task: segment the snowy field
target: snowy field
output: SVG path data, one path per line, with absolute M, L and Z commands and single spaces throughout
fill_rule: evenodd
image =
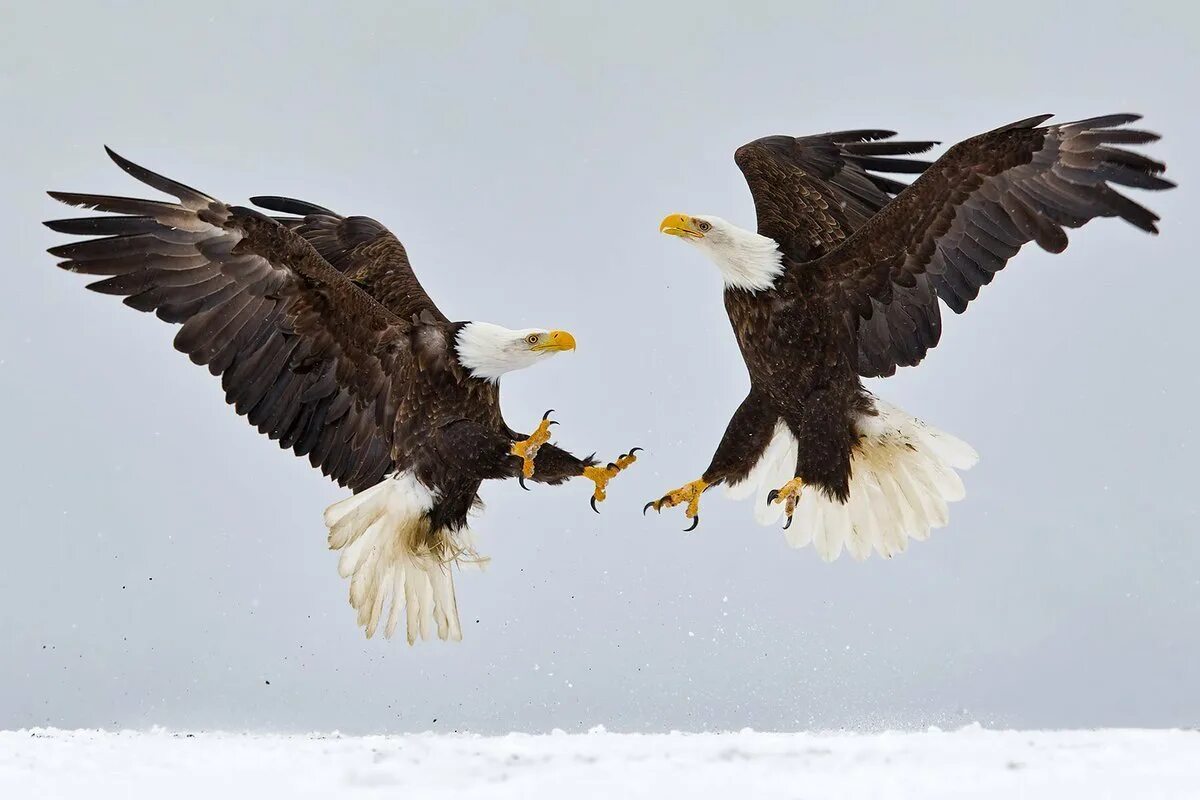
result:
M 994 798 L 1013 799 L 1200 798 L 1200 732 L 1127 730 L 1042 732 L 990 731 L 974 726 L 953 732 L 858 734 L 786 734 L 754 733 L 641 735 L 606 733 L 486 736 L 424 734 L 392 736 L 190 734 L 159 731 L 114 733 L 44 729 L 0 732 L 0 798 L 154 798 L 235 800 L 239 798 L 473 798 L 622 798 L 736 798 L 740 800 L 866 798 Z

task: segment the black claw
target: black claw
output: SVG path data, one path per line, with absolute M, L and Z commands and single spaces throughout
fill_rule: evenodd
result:
M 597 507 L 596 497 L 593 495 L 590 499 L 590 505 L 593 511 L 598 514 L 600 513 Z
M 643 516 L 645 516 L 647 511 L 655 505 L 655 501 L 650 501 L 644 506 L 643 511 Z
M 783 527 L 783 530 L 787 530 L 791 526 L 793 519 L 792 515 L 789 515 L 785 524 Z
M 779 495 L 779 491 L 776 489 L 772 489 L 767 496 L 767 505 L 770 506 Z
M 635 454 L 640 451 L 644 451 L 644 448 L 638 447 L 634 447 L 626 454 L 630 456 L 636 455 Z
M 548 424 L 548 428 L 553 426 L 554 425 L 559 424 L 557 420 L 551 420 Z
M 525 482 L 525 477 L 523 473 L 519 473 L 517 477 L 519 484 L 521 488 L 527 491 L 531 491 Z
M 613 462 L 609 462 L 606 469 L 619 471 L 620 468 Z
M 545 412 L 542 418 L 542 420 L 546 420 L 549 416 L 551 414 L 554 412 L 554 409 L 550 409 Z
M 684 528 L 684 532 L 689 532 L 693 530 L 698 526 L 700 519 L 698 513 L 693 519 L 691 526 L 685 529 Z

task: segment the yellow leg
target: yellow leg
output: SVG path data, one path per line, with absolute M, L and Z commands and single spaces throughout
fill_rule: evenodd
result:
M 771 491 L 768 495 L 767 500 L 768 504 L 784 503 L 787 520 L 783 529 L 790 527 L 797 502 L 804 484 L 799 477 L 795 477 L 787 482 L 779 489 Z
M 610 480 L 637 460 L 636 453 L 643 448 L 635 447 L 606 466 L 588 466 L 583 469 L 582 476 L 592 480 L 595 485 L 594 492 L 590 502 L 591 508 L 598 513 L 597 503 L 606 500 L 606 486 Z
M 663 508 L 670 508 L 686 502 L 685 517 L 693 520 L 692 525 L 685 530 L 690 531 L 695 529 L 699 522 L 698 508 L 701 494 L 708 488 L 709 484 L 702 479 L 698 479 L 670 492 L 659 499 L 646 504 L 643 514 L 651 508 L 660 513 Z
M 526 439 L 513 443 L 510 451 L 512 455 L 517 456 L 523 459 L 522 474 L 522 479 L 532 477 L 534 473 L 534 461 L 540 447 L 550 439 L 550 427 L 557 423 L 548 417 L 553 412 L 553 408 L 545 413 L 537 429 Z

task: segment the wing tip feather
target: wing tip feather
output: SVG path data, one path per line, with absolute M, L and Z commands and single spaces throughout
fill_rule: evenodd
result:
M 85 204 L 79 200 L 81 196 L 76 193 L 67 192 L 52 190 L 47 190 L 47 195 L 57 201 L 71 206 L 80 207 Z
M 341 215 L 325 207 L 309 202 L 283 196 L 267 195 L 258 195 L 249 198 L 249 202 L 258 207 L 272 211 L 288 214 L 294 214 L 302 217 L 314 214 L 331 216 L 340 219 Z

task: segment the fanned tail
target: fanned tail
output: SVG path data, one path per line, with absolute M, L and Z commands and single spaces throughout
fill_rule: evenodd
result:
M 409 645 L 419 637 L 427 640 L 434 626 L 441 640 L 461 640 L 462 634 L 456 603 L 452 569 L 456 561 L 476 558 L 465 531 L 433 530 L 427 513 L 433 504 L 432 494 L 409 473 L 388 476 L 375 486 L 327 508 L 325 514 L 330 549 L 341 551 L 338 569 L 342 577 L 350 579 L 349 599 L 368 638 L 372 637 L 387 610 L 384 635 L 390 639 L 398 625 L 403 609 Z
M 873 550 L 886 558 L 905 551 L 909 540 L 926 540 L 932 530 L 948 523 L 948 504 L 965 497 L 965 489 L 957 471 L 967 470 L 979 460 L 976 451 L 963 441 L 929 425 L 890 404 L 875 397 L 876 415 L 859 418 L 860 443 L 853 456 L 849 498 L 844 504 L 813 488 L 802 490 L 795 509 L 793 521 L 786 533 L 789 544 L 798 548 L 811 544 L 825 561 L 833 561 L 845 550 L 857 560 L 866 559 Z M 747 480 L 731 489 L 732 496 L 754 495 L 754 515 L 761 524 L 776 523 L 784 510 L 781 505 L 767 503 L 767 494 L 793 478 L 799 445 L 785 425 L 779 423 L 772 441 Z

